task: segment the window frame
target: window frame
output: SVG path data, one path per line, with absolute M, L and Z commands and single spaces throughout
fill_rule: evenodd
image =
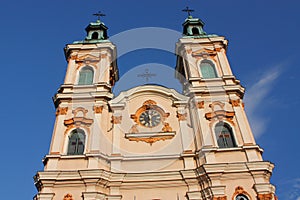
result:
M 199 61 L 198 65 L 200 76 L 201 78 L 206 79 L 214 79 L 219 78 L 219 75 L 215 62 L 211 61 L 213 60 L 207 59 L 201 59 L 203 60 Z M 201 65 L 202 63 L 206 63 L 210 64 L 210 65 L 212 68 L 214 72 L 215 76 L 216 77 L 204 77 L 204 75 L 201 69 L 202 68 Z
M 237 148 L 238 146 L 238 145 L 235 133 L 233 126 L 229 125 L 231 124 L 225 121 L 219 121 L 215 123 L 213 127 L 213 130 L 215 141 L 216 146 L 220 149 L 224 149 Z M 219 134 L 217 134 L 216 129 L 218 125 L 219 124 L 221 123 L 223 124 L 222 128 L 222 130 L 225 125 L 228 129 L 230 134 L 232 145 L 233 146 L 221 146 L 218 141 L 219 141 Z
M 95 71 L 93 67 L 89 65 L 88 65 L 81 67 L 78 71 L 78 73 L 77 78 L 78 76 L 76 83 L 77 81 L 77 85 L 82 86 L 86 86 L 95 84 L 94 83 L 94 81 Z M 80 83 L 81 78 L 81 74 L 83 70 L 90 70 L 92 73 L 92 77 L 90 78 L 92 78 L 91 82 L 86 82 L 83 84 Z
M 66 135 L 65 150 L 65 155 L 70 156 L 77 156 L 84 155 L 86 151 L 87 137 L 86 131 L 84 129 L 80 128 L 74 128 L 76 129 L 72 129 L 69 133 L 69 134 Z M 82 134 L 83 134 L 84 138 L 83 146 L 83 150 L 82 153 L 79 154 L 78 152 L 77 154 L 75 153 L 73 154 L 69 153 L 69 150 L 70 140 L 72 136 L 75 132 L 76 131 Z

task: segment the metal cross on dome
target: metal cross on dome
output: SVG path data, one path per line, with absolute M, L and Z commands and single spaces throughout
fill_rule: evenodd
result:
M 187 12 L 188 16 L 188 17 L 192 15 L 190 14 L 195 11 L 191 9 L 187 6 L 186 9 L 181 10 L 184 12 Z
M 146 80 L 146 82 L 148 82 L 150 78 L 155 76 L 157 75 L 150 72 L 149 73 L 149 69 L 145 69 L 145 73 L 141 74 L 138 74 L 137 77 L 145 78 Z
M 97 16 L 97 17 L 99 21 L 101 16 L 102 17 L 107 16 L 104 14 L 100 12 L 102 11 L 97 11 L 99 12 L 92 15 Z

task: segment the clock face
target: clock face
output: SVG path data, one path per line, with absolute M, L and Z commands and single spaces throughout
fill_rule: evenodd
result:
M 139 116 L 139 120 L 140 124 L 146 127 L 150 127 L 149 128 L 157 126 L 161 121 L 161 117 L 160 113 L 153 109 L 150 109 L 145 111 Z

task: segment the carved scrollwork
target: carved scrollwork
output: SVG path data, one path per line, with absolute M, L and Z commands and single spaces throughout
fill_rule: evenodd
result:
M 64 120 L 64 124 L 67 128 L 65 132 L 66 133 L 72 129 L 74 128 L 85 127 L 88 131 L 89 129 L 89 127 L 93 124 L 94 120 L 85 117 L 87 112 L 89 112 L 85 109 L 80 107 L 72 111 L 74 115 L 74 117 L 69 119 Z
M 205 49 L 207 48 L 203 48 L 199 50 L 198 51 L 192 52 L 192 56 L 195 57 L 199 57 L 206 58 L 210 56 L 213 57 L 217 54 L 217 50 Z
M 212 110 L 215 111 L 220 110 L 224 110 L 224 108 L 225 104 L 219 101 L 214 101 L 216 102 L 213 102 L 208 106 L 211 107 Z
M 84 117 L 75 117 L 70 119 L 64 120 L 64 125 L 67 126 L 74 125 L 79 127 L 80 126 L 85 126 L 89 127 L 93 122 L 93 119 L 88 119 Z
M 235 191 L 232 197 L 232 200 L 235 200 L 236 196 L 240 195 L 244 195 L 250 199 L 248 200 L 252 200 L 251 196 L 245 191 L 243 187 L 239 186 L 235 188 Z
M 72 111 L 72 112 L 74 116 L 75 117 L 79 116 L 82 117 L 80 116 L 86 117 L 86 115 L 88 112 L 88 110 L 82 107 L 77 107 L 76 109 Z
M 79 57 L 75 54 L 71 54 L 68 58 L 68 62 L 71 60 L 75 60 Z
M 177 112 L 177 117 L 179 121 L 183 121 L 187 120 L 187 113 L 181 113 Z
M 172 128 L 168 122 L 166 122 L 167 116 L 168 118 L 170 114 L 165 112 L 162 108 L 158 106 L 156 102 L 150 99 L 150 100 L 145 101 L 140 108 L 139 107 L 135 113 L 136 114 L 132 114 L 131 117 L 135 123 L 131 127 L 127 134 L 126 132 L 124 137 L 130 141 L 134 141 L 138 142 L 140 141 L 148 143 L 152 145 L 152 143 L 163 140 L 172 139 L 175 135 L 175 131 L 172 130 Z M 141 114 L 151 109 L 152 109 L 160 115 L 160 120 L 159 125 L 153 129 L 149 129 L 141 124 L 140 119 Z M 150 130 L 152 132 L 147 132 Z
M 115 124 L 121 124 L 122 118 L 122 116 L 112 116 L 112 123 Z
M 143 105 L 147 105 L 145 106 L 150 105 L 156 105 L 158 104 L 154 101 L 152 100 L 148 100 L 144 102 Z
M 66 115 L 68 110 L 68 107 L 58 107 L 56 111 L 56 116 L 61 115 Z
M 156 111 L 160 114 L 162 118 L 162 122 L 164 122 L 167 117 L 169 117 L 170 113 L 166 113 L 161 107 L 157 106 L 157 103 L 155 101 L 151 100 L 146 100 L 141 107 L 137 110 L 135 114 L 131 114 L 131 117 L 134 121 L 136 123 L 139 125 L 141 125 L 139 120 L 138 120 L 140 115 L 145 111 L 149 109 L 152 109 Z
M 258 200 L 273 200 L 273 196 L 275 200 L 277 197 L 274 197 L 274 195 L 270 193 L 266 194 L 258 194 Z
M 235 112 L 229 111 L 220 110 L 218 111 L 210 112 L 205 114 L 206 119 L 209 120 L 215 119 L 219 120 L 223 120 L 223 118 L 228 118 L 226 119 L 232 120 L 233 116 L 234 118 Z
M 79 57 L 76 58 L 76 62 L 79 63 L 87 63 L 85 64 L 90 63 L 96 63 L 100 61 L 99 57 L 92 55 L 86 54 L 88 55 L 86 55 Z
M 199 101 L 201 102 L 197 102 L 197 104 L 196 104 L 198 109 L 203 109 L 204 107 L 204 101 Z
M 101 54 L 101 59 L 109 57 L 108 56 L 106 52 L 105 54 Z
M 156 133 L 126 133 L 125 136 L 129 141 L 133 141 L 140 142 L 140 141 L 148 143 L 151 145 L 155 142 L 159 141 L 163 141 L 168 139 L 172 139 L 175 135 L 175 132 L 160 132 Z
M 74 200 L 71 194 L 66 194 L 63 199 L 64 200 Z
M 165 122 L 163 127 L 162 130 L 164 132 L 172 132 L 172 128 L 170 127 L 169 123 L 167 123 Z
M 233 111 L 228 111 L 224 110 L 225 104 L 217 101 L 218 102 L 213 102 L 210 106 L 212 110 L 212 112 L 209 112 L 205 114 L 205 118 L 208 120 L 213 122 L 219 120 L 217 121 L 222 121 L 226 119 L 228 121 L 233 125 L 234 125 L 233 118 L 235 116 L 235 112 Z
M 192 49 L 190 48 L 188 49 L 186 49 L 187 54 L 191 54 L 192 53 Z
M 94 106 L 93 109 L 96 114 L 101 114 L 103 110 L 103 106 Z
M 232 104 L 232 106 L 237 107 L 241 105 L 241 103 L 240 99 L 235 99 L 237 100 L 230 100 L 230 104 Z

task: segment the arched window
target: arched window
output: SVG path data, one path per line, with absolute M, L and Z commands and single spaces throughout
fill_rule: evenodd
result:
M 248 197 L 242 194 L 240 194 L 236 196 L 235 200 L 249 200 Z
M 201 73 L 203 78 L 217 78 L 217 75 L 214 64 L 211 61 L 207 60 L 203 60 L 200 65 L 200 67 Z
M 192 30 L 193 35 L 200 35 L 199 29 L 197 27 L 193 27 Z
M 237 146 L 236 145 L 233 136 L 232 128 L 226 123 L 222 122 L 220 122 L 216 124 L 215 129 L 215 133 L 218 145 L 221 148 L 229 148 Z
M 90 85 L 94 82 L 93 81 L 94 72 L 92 68 L 88 66 L 85 67 L 84 67 L 80 70 L 79 74 L 79 78 L 78 85 Z
M 90 38 L 94 39 L 98 39 L 99 35 L 98 32 L 93 32 L 92 35 L 92 37 Z
M 68 155 L 82 155 L 84 153 L 85 145 L 85 134 L 83 130 L 80 129 L 76 129 L 72 131 L 69 137 L 68 148 L 67 156 Z

